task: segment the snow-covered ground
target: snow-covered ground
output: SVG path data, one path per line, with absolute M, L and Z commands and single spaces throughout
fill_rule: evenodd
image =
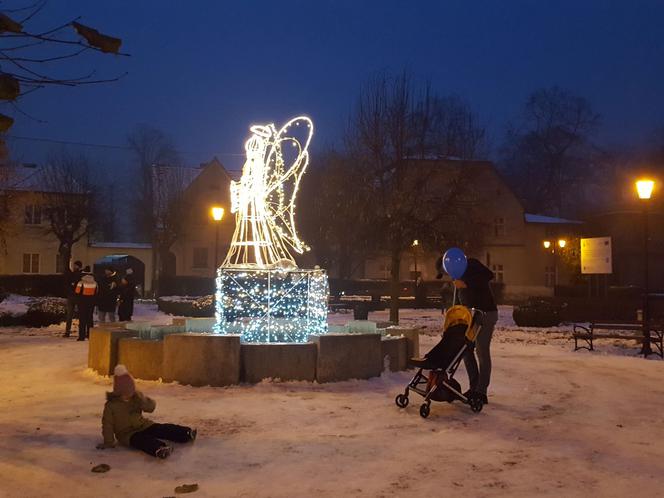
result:
M 200 437 L 194 445 L 178 446 L 170 459 L 162 462 L 126 449 L 94 450 L 100 438 L 100 415 L 111 381 L 85 370 L 87 344 L 60 337 L 62 325 L 41 329 L 0 329 L 0 497 L 153 497 L 173 496 L 175 485 L 198 482 L 197 497 L 256 496 L 290 497 L 403 496 L 630 496 L 662 496 L 664 477 L 664 361 L 639 359 L 636 342 L 604 341 L 599 352 L 572 352 L 568 327 L 536 331 L 517 330 L 504 307 L 493 346 L 494 370 L 489 405 L 478 415 L 461 404 L 434 404 L 428 420 L 418 416 L 418 398 L 413 394 L 409 408 L 398 410 L 393 401 L 412 373 L 391 373 L 375 379 L 322 385 L 306 383 L 266 383 L 225 388 L 196 388 L 138 380 L 138 387 L 158 401 L 153 419 L 198 426 Z M 423 353 L 435 344 L 441 315 L 435 310 L 405 311 L 402 323 L 425 327 L 430 334 L 422 338 Z M 171 319 L 158 313 L 153 306 L 139 304 L 136 318 L 167 323 Z M 90 473 L 91 467 L 104 462 L 112 467 L 106 474 Z M 330 321 L 341 324 L 353 316 L 334 314 Z M 385 320 L 386 312 L 379 312 L 369 318 Z

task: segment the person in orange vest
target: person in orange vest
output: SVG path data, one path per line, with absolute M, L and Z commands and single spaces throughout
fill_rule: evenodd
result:
M 97 302 L 98 286 L 92 274 L 89 265 L 82 270 L 82 277 L 76 286 L 75 293 L 78 299 L 79 319 L 79 336 L 77 341 L 84 341 L 89 335 L 89 330 L 93 324 L 93 314 L 95 306 Z

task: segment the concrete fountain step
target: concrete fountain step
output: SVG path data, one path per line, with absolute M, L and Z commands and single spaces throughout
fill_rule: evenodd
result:
M 390 327 L 383 336 L 379 333 L 331 333 L 323 335 L 311 335 L 308 343 L 278 344 L 241 344 L 238 335 L 218 335 L 206 333 L 182 333 L 183 325 L 155 327 L 144 324 L 126 325 L 136 330 L 124 330 L 113 326 L 92 328 L 90 336 L 88 366 L 103 375 L 111 375 L 116 364 L 124 363 L 136 378 L 151 380 L 159 379 L 197 386 L 225 386 L 242 382 L 255 383 L 267 378 L 279 379 L 284 381 L 297 380 L 331 382 L 353 379 L 365 379 L 377 376 L 389 365 L 391 371 L 406 370 L 407 359 L 419 349 L 418 330 Z

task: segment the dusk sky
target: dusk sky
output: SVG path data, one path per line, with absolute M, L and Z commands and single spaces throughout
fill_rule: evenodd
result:
M 314 149 L 338 142 L 362 84 L 378 70 L 399 71 L 406 68 L 420 81 L 429 80 L 440 94 L 457 94 L 467 99 L 489 129 L 494 149 L 502 141 L 505 123 L 515 118 L 529 93 L 537 88 L 557 85 L 588 98 L 603 120 L 596 138 L 603 144 L 628 144 L 646 141 L 656 128 L 664 126 L 664 2 L 660 1 L 378 1 L 300 1 L 265 2 L 249 1 L 228 2 L 126 1 L 118 2 L 52 1 L 34 24 L 46 28 L 81 15 L 81 22 L 123 39 L 122 50 L 132 57 L 92 54 L 60 67 L 63 72 L 75 75 L 94 67 L 102 78 L 128 72 L 118 83 L 74 88 L 49 88 L 25 98 L 20 107 L 43 124 L 16 113 L 17 123 L 10 132 L 14 136 L 125 146 L 127 133 L 138 123 L 148 123 L 172 135 L 187 164 L 193 166 L 216 155 L 231 169 L 240 168 L 247 128 L 252 122 L 280 122 L 299 113 L 309 114 L 316 125 Z M 12 151 L 24 162 L 41 162 L 53 144 L 11 139 Z M 126 152 L 90 147 L 74 147 L 112 167 L 129 161 Z

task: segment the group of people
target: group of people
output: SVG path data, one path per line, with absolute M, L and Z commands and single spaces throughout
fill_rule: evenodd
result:
M 89 336 L 89 329 L 94 325 L 94 309 L 97 308 L 99 322 L 103 323 L 107 321 L 116 322 L 116 317 L 121 321 L 130 321 L 133 314 L 134 300 L 136 292 L 136 284 L 132 269 L 128 268 L 121 278 L 113 267 L 104 267 L 103 275 L 96 279 L 89 266 L 83 267 L 82 261 L 75 261 L 65 272 L 65 289 L 67 301 L 67 312 L 65 338 L 71 335 L 72 322 L 77 310 L 79 319 L 78 341 L 84 341 Z

